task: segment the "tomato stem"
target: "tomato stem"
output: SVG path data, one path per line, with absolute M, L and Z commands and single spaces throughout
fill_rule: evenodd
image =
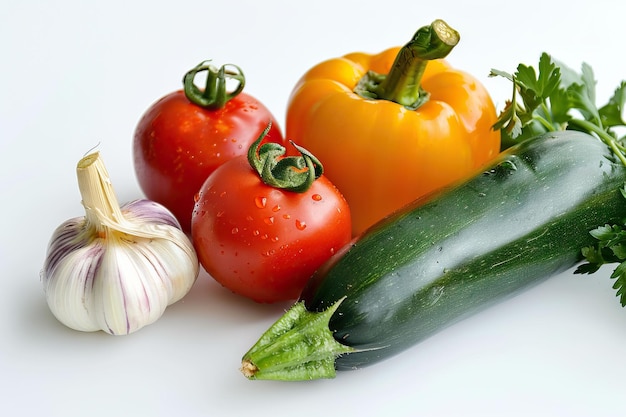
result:
M 442 20 L 435 20 L 432 24 L 420 28 L 409 42 L 400 49 L 388 74 L 380 74 L 370 71 L 362 78 L 355 89 L 355 92 L 365 98 L 389 100 L 405 106 L 410 109 L 415 109 L 428 100 L 429 93 L 421 88 L 421 80 L 429 60 L 441 59 L 447 56 L 458 43 L 460 39 L 459 33 Z
M 225 106 L 228 101 L 238 95 L 243 89 L 245 85 L 245 78 L 241 68 L 232 64 L 226 64 L 218 68 L 210 64 L 210 61 L 204 61 L 186 73 L 183 79 L 184 92 L 187 98 L 195 104 L 204 108 L 217 110 Z M 205 89 L 200 89 L 195 83 L 196 76 L 200 73 L 207 71 Z M 236 83 L 235 88 L 229 91 L 227 85 L 233 79 Z
M 250 147 L 248 151 L 248 161 L 253 169 L 257 172 L 264 183 L 273 187 L 301 193 L 307 191 L 316 179 L 323 175 L 323 166 L 317 158 L 307 150 L 297 145 L 293 141 L 289 141 L 302 155 L 283 157 L 286 151 L 285 147 L 277 143 L 269 142 L 262 145 L 260 144 L 271 128 L 272 124 L 270 121 L 267 126 L 258 138 Z

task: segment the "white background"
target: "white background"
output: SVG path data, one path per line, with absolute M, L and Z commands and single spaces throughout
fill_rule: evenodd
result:
M 132 168 L 131 139 L 137 120 L 152 102 L 179 87 L 184 72 L 204 59 L 241 65 L 247 76 L 246 91 L 264 102 L 283 123 L 287 98 L 299 75 L 321 60 L 355 51 L 375 52 L 407 42 L 417 28 L 441 17 L 461 32 L 462 40 L 448 60 L 483 80 L 500 109 L 511 90 L 503 79 L 487 79 L 490 68 L 513 71 L 519 62 L 535 65 L 542 50 L 578 69 L 583 60 L 593 65 L 598 81 L 598 101 L 604 104 L 620 80 L 626 79 L 623 20 L 626 15 L 626 3 L 608 0 L 555 2 L 528 0 L 512 2 L 452 0 L 442 1 L 206 1 L 3 1 L 0 7 L 0 189 L 2 197 L 0 251 L 0 408 L 10 416 L 290 416 L 327 415 L 392 416 L 618 416 L 626 411 L 626 311 L 619 306 L 606 271 L 589 277 L 565 273 L 511 300 L 449 328 L 397 357 L 359 371 L 340 373 L 336 379 L 302 383 L 247 381 L 238 371 L 240 357 L 288 305 L 257 305 L 229 294 L 203 273 L 186 299 L 169 308 L 159 321 L 129 336 L 114 337 L 101 333 L 80 333 L 65 328 L 52 317 L 45 302 L 39 276 L 49 238 L 54 228 L 66 219 L 83 214 L 75 176 L 75 164 L 90 149 L 98 144 L 121 202 L 142 196 Z

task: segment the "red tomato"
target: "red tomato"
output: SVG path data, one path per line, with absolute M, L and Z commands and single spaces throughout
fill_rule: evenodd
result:
M 289 300 L 297 298 L 311 274 L 351 239 L 351 222 L 350 211 L 346 201 L 334 185 L 323 175 L 316 179 L 305 192 L 294 192 L 276 188 L 263 182 L 258 173 L 253 170 L 246 157 L 242 156 L 226 162 L 212 173 L 200 189 L 192 218 L 192 238 L 201 263 L 210 275 L 228 289 L 258 302 L 273 302 Z
M 135 172 L 140 186 L 146 197 L 165 206 L 176 216 L 184 230 L 189 232 L 194 202 L 193 198 L 210 173 L 229 159 L 246 153 L 249 147 L 258 138 L 258 133 L 271 121 L 272 129 L 268 135 L 268 139 L 282 144 L 284 140 L 275 118 L 265 106 L 253 97 L 240 91 L 234 92 L 220 108 L 204 107 L 191 101 L 188 97 L 187 85 L 185 90 L 176 91 L 163 97 L 152 105 L 141 118 L 136 128 L 133 146 Z M 199 71 L 218 71 L 203 63 L 187 74 L 193 76 Z M 204 94 L 197 87 L 189 86 L 196 95 Z M 211 85 L 207 82 L 206 91 L 217 88 L 216 84 Z M 226 70 L 223 78 L 234 75 Z

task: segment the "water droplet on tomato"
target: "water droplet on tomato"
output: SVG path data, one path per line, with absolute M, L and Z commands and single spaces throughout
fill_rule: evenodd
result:
M 238 233 L 239 231 L 240 230 L 236 227 L 235 227 L 231 229 L 231 232 L 233 235 Z
M 288 219 L 287 220 L 291 218 L 291 217 L 289 214 L 285 214 L 282 216 L 284 219 Z
M 274 223 L 274 217 L 272 216 L 268 217 L 267 216 L 264 220 L 264 222 L 268 225 L 273 225 Z
M 247 222 L 248 221 L 253 221 L 254 219 L 252 216 L 248 215 L 246 217 Z
M 253 230 L 252 234 L 254 235 L 252 236 L 258 236 L 260 235 L 260 231 L 258 230 Z
M 296 220 L 295 223 L 297 229 L 300 230 L 304 230 L 307 226 L 305 222 L 300 220 Z
M 219 196 L 220 197 L 225 197 L 227 193 L 226 191 L 222 191 Z
M 277 212 L 281 209 L 280 205 L 275 205 L 272 209 L 273 212 Z
M 335 249 L 336 248 L 332 247 L 330 249 L 330 254 L 331 256 L 335 254 Z
M 311 198 L 315 201 L 320 201 L 322 200 L 322 196 L 319 194 L 313 194 Z
M 278 236 L 275 236 L 271 238 L 271 241 L 275 243 L 276 242 L 278 242 L 279 238 Z
M 200 193 L 195 193 L 193 199 L 194 197 L 194 202 L 197 203 L 200 199 Z
M 219 211 L 216 213 L 216 217 L 220 218 L 221 217 L 224 215 L 224 211 Z
M 273 249 L 271 250 L 267 250 L 269 251 L 262 252 L 262 255 L 266 257 L 269 257 L 275 254 L 275 250 Z
M 267 202 L 267 198 L 265 197 L 258 196 L 256 197 L 255 198 L 255 205 L 259 208 L 261 209 L 266 207 Z

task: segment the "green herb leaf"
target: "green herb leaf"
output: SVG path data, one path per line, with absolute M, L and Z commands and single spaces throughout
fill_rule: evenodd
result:
M 603 141 L 614 153 L 621 162 L 626 166 L 626 148 L 622 143 L 626 136 L 618 139 L 613 127 L 626 127 L 624 112 L 626 105 L 626 81 L 622 81 L 607 104 L 601 107 L 596 106 L 596 82 L 593 70 L 588 64 L 582 63 L 580 73 L 553 59 L 547 53 L 543 53 L 540 58 L 537 69 L 520 63 L 514 75 L 498 70 L 491 70 L 490 75 L 506 78 L 514 85 L 512 97 L 500 114 L 493 128 L 501 131 L 503 149 L 544 132 L 569 129 L 582 131 L 592 135 Z M 598 241 L 596 246 L 582 247 L 581 252 L 585 260 L 574 272 L 580 274 L 593 274 L 606 264 L 618 264 L 610 277 L 616 280 L 613 286 L 622 305 L 626 307 L 626 221 L 624 224 L 602 225 L 589 232 Z M 621 189 L 622 194 L 626 199 L 626 187 Z
M 512 75 L 503 71 L 492 69 L 489 75 L 504 77 L 513 83 L 513 92 L 511 100 L 499 116 L 494 128 L 504 130 L 510 138 L 522 140 L 549 131 L 562 130 L 562 124 L 569 120 L 568 112 L 571 108 L 568 95 L 562 85 L 561 70 L 547 53 L 543 53 L 539 59 L 538 71 L 532 66 L 519 64 L 516 72 Z M 553 115 L 552 105 L 556 111 Z
M 590 231 L 590 234 L 598 241 L 596 247 L 586 247 L 582 249 L 582 254 L 586 261 L 579 265 L 575 271 L 576 274 L 592 274 L 599 270 L 603 265 L 610 264 L 617 264 L 611 276 L 615 281 L 613 288 L 617 290 L 617 295 L 620 299 L 621 306 L 626 307 L 626 219 L 621 225 L 613 224 L 614 225 L 607 224 L 598 227 Z M 621 190 L 622 195 L 626 200 L 626 185 Z
M 620 299 L 621 306 L 624 307 L 626 306 L 626 263 L 622 261 L 616 268 L 610 277 L 616 280 L 612 288 L 617 290 L 616 294 Z
M 583 247 L 581 251 L 587 262 L 579 265 L 574 273 L 581 274 L 590 274 L 594 273 L 600 269 L 600 267 L 606 263 L 603 257 L 600 249 L 592 246 L 587 247 Z
M 506 136 L 520 141 L 544 132 L 571 129 L 579 130 L 596 135 L 616 152 L 620 147 L 615 143 L 615 135 L 607 129 L 612 127 L 625 125 L 623 114 L 626 101 L 626 83 L 622 82 L 609 103 L 599 109 L 596 104 L 596 82 L 592 68 L 586 63 L 582 64 L 580 73 L 553 59 L 548 53 L 542 53 L 537 68 L 519 63 L 516 73 L 510 74 L 504 71 L 492 69 L 489 76 L 506 78 L 514 84 L 512 97 L 500 114 L 494 128 L 502 131 Z M 623 158 L 623 152 L 620 151 L 618 157 Z M 507 142 L 506 147 L 510 146 L 514 142 Z M 626 158 L 622 161 L 626 164 Z
M 599 112 L 603 125 L 607 127 L 624 126 L 626 123 L 624 120 L 624 112 L 626 101 L 626 81 L 622 81 L 619 87 L 615 90 L 614 94 L 606 105 L 600 108 Z

